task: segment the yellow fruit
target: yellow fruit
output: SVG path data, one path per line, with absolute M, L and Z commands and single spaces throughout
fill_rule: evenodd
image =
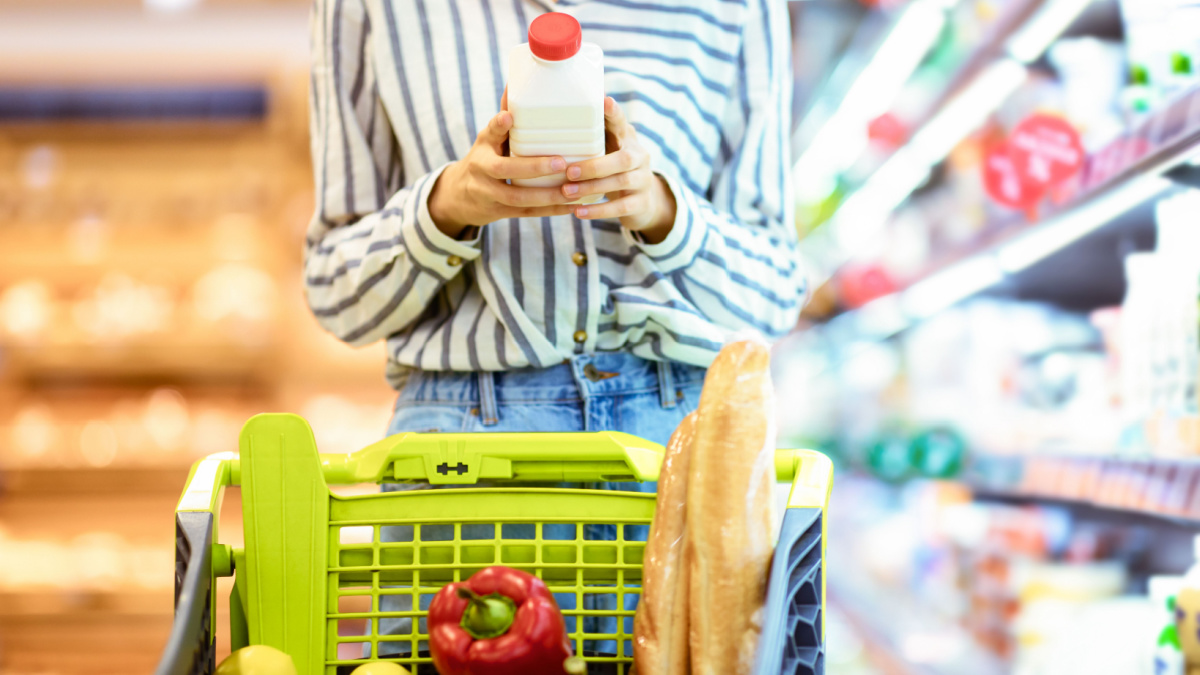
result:
M 298 675 L 290 656 L 274 648 L 263 645 L 252 645 L 238 650 L 222 661 L 216 669 L 215 675 Z
M 410 675 L 408 670 L 394 663 L 377 661 L 358 666 L 350 675 Z

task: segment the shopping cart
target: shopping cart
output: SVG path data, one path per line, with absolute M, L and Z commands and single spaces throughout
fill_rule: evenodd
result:
M 345 496 L 332 494 L 327 485 L 393 482 L 451 485 L 657 480 L 663 447 L 623 433 L 397 434 L 352 454 L 318 454 L 312 431 L 302 417 L 286 414 L 263 414 L 250 419 L 240 435 L 240 454 L 221 453 L 195 463 L 176 511 L 176 604 L 174 625 L 156 675 L 199 675 L 215 671 L 216 577 L 236 575 L 229 603 L 231 649 L 264 643 L 290 654 L 300 675 L 340 675 L 369 660 L 393 660 L 420 674 L 433 673 L 424 618 L 432 596 L 445 584 L 464 579 L 485 566 L 500 564 L 536 573 L 557 596 L 578 654 L 583 654 L 590 673 L 627 673 L 632 662 L 633 614 L 624 598 L 639 593 L 644 542 L 626 538 L 631 529 L 651 523 L 655 495 L 632 492 L 524 487 L 418 490 Z M 823 672 L 824 517 L 832 476 L 830 460 L 817 452 L 784 450 L 776 454 L 777 477 L 793 482 L 774 563 L 755 674 L 818 675 Z M 216 525 L 225 486 L 242 487 L 244 549 L 218 543 Z M 379 634 L 380 618 L 411 617 L 409 635 Z M 584 525 L 615 525 L 615 541 L 585 539 Z M 409 595 L 409 603 L 379 603 L 387 595 Z M 617 645 L 609 654 L 583 651 L 598 644 Z M 402 656 L 374 658 L 397 645 Z M 584 632 L 599 625 L 613 632 Z

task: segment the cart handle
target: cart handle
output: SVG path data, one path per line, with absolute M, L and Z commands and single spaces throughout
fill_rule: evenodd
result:
M 391 482 L 470 485 L 483 481 L 567 482 L 602 481 L 657 481 L 664 448 L 660 445 L 622 432 L 564 433 L 405 433 L 395 434 L 354 453 L 318 455 L 326 484 L 349 484 Z M 793 483 L 793 497 L 788 506 L 825 506 L 833 468 L 826 456 L 810 450 L 777 450 L 774 463 L 777 481 Z M 233 453 L 217 453 L 194 464 L 177 511 L 218 511 L 223 487 L 241 484 L 240 459 Z
M 320 458 L 327 484 L 344 484 L 383 482 L 414 482 L 434 484 L 474 484 L 480 481 L 519 481 L 542 482 L 619 480 L 644 481 L 656 479 L 663 452 L 663 447 L 629 434 L 615 432 L 589 433 L 398 433 L 351 454 L 322 454 Z
M 621 432 L 570 433 L 400 433 L 384 439 L 353 454 L 320 454 L 325 479 L 330 485 L 381 482 L 415 482 L 435 484 L 474 484 L 480 481 L 568 482 L 573 481 L 653 481 L 658 479 L 664 449 L 661 445 Z M 776 453 L 775 465 L 777 480 L 791 482 L 802 463 L 805 451 L 781 450 Z

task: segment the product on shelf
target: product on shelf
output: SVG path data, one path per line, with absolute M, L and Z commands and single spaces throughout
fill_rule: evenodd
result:
M 1148 593 L 1152 605 L 1160 609 L 1159 629 L 1154 637 L 1154 644 L 1152 672 L 1156 675 L 1186 675 L 1186 665 L 1176 622 L 1176 606 L 1177 596 L 1183 581 L 1181 577 L 1155 576 L 1148 579 Z
M 274 315 L 278 301 L 274 281 L 266 272 L 248 265 L 237 263 L 230 263 L 213 268 L 198 280 L 193 287 L 192 308 L 197 318 L 203 322 L 216 325 L 228 325 L 225 332 L 229 338 L 237 338 L 249 342 L 262 342 L 265 338 L 262 328 Z
M 137 590 L 158 591 L 171 589 L 173 585 L 173 549 L 169 546 L 151 546 L 134 544 L 117 534 L 99 531 L 83 534 L 70 540 L 14 538 L 0 530 L 0 592 L 11 593 L 45 590 L 105 592 Z
M 1126 125 L 1121 115 L 1121 89 L 1125 82 L 1126 60 L 1122 43 L 1088 37 L 1062 38 L 1049 49 L 1048 57 L 1059 77 L 1063 93 L 1063 113 L 1079 130 L 1084 148 L 1093 151 L 1110 142 L 1124 131 Z
M 106 343 L 118 341 L 135 335 L 161 333 L 171 324 L 175 303 L 169 290 L 156 284 L 140 283 L 123 274 L 111 274 L 103 277 L 91 292 L 73 304 L 71 313 L 77 329 L 90 341 Z
M 1124 452 L 1176 456 L 1200 453 L 1200 410 L 1198 400 L 1200 369 L 1200 229 L 1195 228 L 1194 215 L 1200 207 L 1200 191 L 1190 190 L 1159 202 L 1156 211 L 1158 230 L 1157 250 L 1132 254 L 1125 259 L 1128 291 L 1120 313 L 1121 399 L 1125 430 L 1121 439 Z
M 1196 536 L 1193 547 L 1194 551 L 1193 564 L 1187 571 L 1183 578 L 1176 597 L 1177 621 L 1181 643 L 1189 673 L 1193 672 L 1200 667 L 1200 536 Z
M 1122 0 L 1120 4 L 1127 42 L 1131 85 L 1125 94 L 1127 110 L 1135 115 L 1151 110 L 1197 82 L 1196 71 L 1200 31 L 1195 3 L 1188 0 Z
M 51 321 L 54 310 L 54 301 L 51 290 L 45 282 L 31 279 L 11 286 L 0 295 L 0 324 L 9 338 L 26 342 L 32 342 L 40 338 Z
M 922 482 L 893 486 L 855 476 L 843 476 L 833 498 L 846 506 L 829 525 L 845 535 L 830 543 L 832 554 L 842 561 L 842 574 L 831 578 L 831 594 L 853 599 L 856 614 L 877 615 L 887 623 L 888 639 L 902 656 L 907 643 L 936 633 L 945 645 L 942 652 L 928 658 L 932 672 L 1152 675 L 1155 647 L 1166 622 L 1163 605 L 1141 594 L 1142 579 L 1136 563 L 1163 544 L 1136 526 L 1082 520 L 1060 507 L 1017 506 L 965 501 L 948 490 L 946 483 Z M 998 664 L 991 664 L 977 655 L 963 663 L 948 653 L 956 626 L 963 626 Z

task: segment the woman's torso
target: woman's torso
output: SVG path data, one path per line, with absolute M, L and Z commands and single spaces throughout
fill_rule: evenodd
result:
M 654 170 L 673 174 L 699 195 L 710 197 L 712 178 L 732 159 L 721 129 L 741 122 L 747 92 L 736 84 L 746 3 L 733 0 L 588 0 L 544 4 L 530 0 L 367 0 L 372 45 L 368 67 L 375 68 L 380 97 L 397 141 L 405 184 L 467 153 L 477 133 L 498 110 L 506 79 L 508 51 L 525 40 L 530 21 L 551 8 L 574 15 L 581 23 L 585 40 L 598 44 L 604 51 L 606 92 L 622 106 L 651 156 Z M 387 340 L 394 382 L 406 368 L 445 370 L 502 370 L 530 366 L 547 367 L 579 353 L 624 350 L 646 358 L 706 364 L 721 341 L 722 331 L 697 317 L 685 331 L 678 328 L 679 308 L 693 305 L 642 256 L 616 223 L 561 217 L 500 221 L 483 228 L 483 255 L 443 288 L 417 325 Z

